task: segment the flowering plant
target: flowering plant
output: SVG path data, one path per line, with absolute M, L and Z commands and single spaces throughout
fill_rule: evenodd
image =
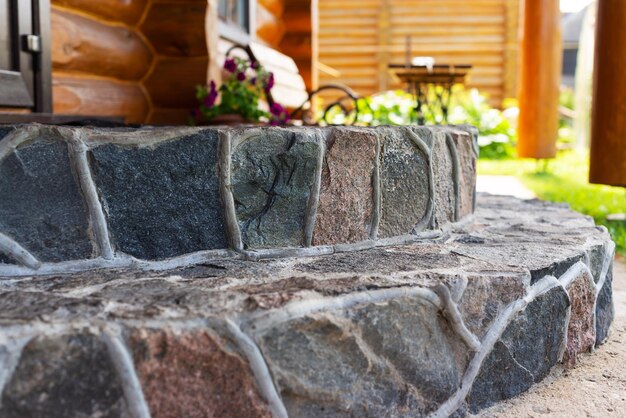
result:
M 273 125 L 284 124 L 289 121 L 289 113 L 278 103 L 270 103 L 269 113 L 262 109 L 258 103 L 263 94 L 269 99 L 269 95 L 274 85 L 274 75 L 263 68 L 259 62 L 236 57 L 226 59 L 223 67 L 227 75 L 219 89 L 213 80 L 206 86 L 198 86 L 196 90 L 196 96 L 201 104 L 193 111 L 194 123 L 202 119 L 209 120 L 220 115 L 239 115 L 247 121 L 257 121 L 268 122 Z

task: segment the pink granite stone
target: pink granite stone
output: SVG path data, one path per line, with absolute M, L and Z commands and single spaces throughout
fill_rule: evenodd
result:
M 246 360 L 231 348 L 224 339 L 209 330 L 186 331 L 179 334 L 170 331 L 139 329 L 131 333 L 130 342 L 136 369 L 152 416 L 156 418 L 201 417 L 271 417 L 267 405 L 258 393 L 253 375 Z
M 319 203 L 313 237 L 313 245 L 320 245 L 361 241 L 369 238 L 371 227 L 373 208 L 373 195 L 372 178 L 375 166 L 376 150 L 376 136 L 374 132 L 361 129 L 344 127 L 334 129 L 328 139 L 326 155 L 322 171 L 322 179 Z
M 589 271 L 585 269 L 576 278 L 572 280 L 565 286 L 570 298 L 571 304 L 571 313 L 568 328 L 566 349 L 563 358 L 563 362 L 566 367 L 575 367 L 577 360 L 577 354 L 591 351 L 595 344 L 596 332 L 594 324 L 595 287 Z

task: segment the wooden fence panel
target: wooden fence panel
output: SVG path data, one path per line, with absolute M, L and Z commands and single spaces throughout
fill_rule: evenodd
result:
M 468 88 L 476 88 L 489 95 L 490 104 L 500 106 L 504 98 L 514 96 L 517 70 L 517 33 L 519 0 L 319 0 L 319 61 L 323 68 L 330 67 L 335 71 L 318 70 L 319 84 L 334 83 L 346 84 L 362 95 L 369 95 L 383 90 L 403 87 L 386 70 L 389 63 L 404 63 L 406 55 L 406 37 L 411 36 L 411 56 L 433 56 L 438 63 L 461 64 L 470 64 L 474 66 L 468 81 Z

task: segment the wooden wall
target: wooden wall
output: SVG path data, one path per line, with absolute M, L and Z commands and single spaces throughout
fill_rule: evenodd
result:
M 206 82 L 209 59 L 206 46 L 205 19 L 207 0 L 52 0 L 53 109 L 55 113 L 113 116 L 121 116 L 131 123 L 177 124 L 186 122 L 191 108 L 195 105 L 195 86 Z M 308 86 L 311 79 L 310 30 L 310 0 L 287 0 L 289 6 L 285 7 L 285 0 L 258 0 L 255 10 L 256 41 L 288 53 L 294 52 Z M 221 66 L 224 52 L 232 44 L 222 38 L 217 49 L 217 61 Z M 298 37 L 298 45 L 284 41 L 286 35 Z
M 195 102 L 195 85 L 205 82 L 208 60 L 204 32 L 204 16 L 207 0 L 52 0 L 51 25 L 52 35 L 53 93 L 53 109 L 55 113 L 113 116 L 121 116 L 131 123 L 184 123 Z
M 319 84 L 342 82 L 365 96 L 384 90 L 402 87 L 394 82 L 387 71 L 388 63 L 405 63 L 405 41 L 407 34 L 412 36 L 412 56 L 431 56 L 441 63 L 474 65 L 468 86 L 489 95 L 491 104 L 499 107 L 504 97 L 515 97 L 517 62 L 517 33 L 519 0 L 319 0 L 319 62 L 322 67 L 327 66 L 336 71 L 323 72 L 318 70 Z

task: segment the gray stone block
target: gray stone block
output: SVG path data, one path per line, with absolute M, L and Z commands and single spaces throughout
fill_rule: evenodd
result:
M 372 417 L 385 416 L 422 416 L 433 411 L 456 390 L 466 361 L 463 343 L 453 334 L 431 303 L 417 297 L 405 297 L 382 303 L 369 304 L 344 310 L 309 316 L 278 324 L 256 338 L 272 370 L 282 398 L 291 416 L 305 417 L 352 416 Z
M 141 259 L 160 259 L 202 250 L 208 250 L 227 247 L 223 212 L 220 200 L 217 166 L 217 132 L 212 130 L 204 130 L 195 134 L 182 137 L 150 147 L 131 147 L 108 144 L 91 150 L 91 167 L 107 218 L 114 246 L 118 250 Z
M 40 260 L 55 262 L 76 259 L 91 258 L 93 249 L 88 232 L 89 224 L 86 206 L 80 191 L 76 176 L 70 165 L 68 147 L 65 143 L 41 138 L 29 144 L 24 144 L 0 162 L 0 232 L 11 237 Z M 5 262 L 13 262 L 4 257 Z
M 320 152 L 321 138 L 315 131 L 276 129 L 241 130 L 238 135 L 233 136 L 234 145 L 232 153 L 231 180 L 236 212 L 243 242 L 245 248 L 296 247 L 306 245 L 304 232 L 308 202 L 316 180 L 318 162 L 321 157 Z
M 77 334 L 55 337 L 38 337 L 27 344 L 22 353 L 16 369 L 3 391 L 0 409 L 0 416 L 7 417 L 115 417 L 128 416 L 129 412 L 123 394 L 121 382 L 115 372 L 115 368 L 108 354 L 106 345 L 95 336 L 88 334 Z
M 596 317 L 596 346 L 600 345 L 606 341 L 608 337 L 611 325 L 614 319 L 615 313 L 612 288 L 613 270 L 613 264 L 610 265 L 605 281 L 597 296 L 595 313 Z
M 378 238 L 384 238 L 411 233 L 414 227 L 424 219 L 427 214 L 428 202 L 430 197 L 428 156 L 423 153 L 413 142 L 411 138 L 401 130 L 388 127 L 376 129 L 380 133 L 381 147 L 381 213 L 378 234 Z M 424 135 L 427 143 L 429 136 Z
M 453 155 L 448 144 L 447 137 L 449 133 L 438 130 L 433 133 L 434 139 L 432 153 L 432 161 L 434 172 L 434 179 L 435 185 L 433 222 L 435 227 L 440 227 L 456 220 L 456 198 L 454 182 L 455 173 L 454 166 Z
M 510 398 L 526 390 L 546 376 L 551 368 L 558 362 L 566 334 L 568 309 L 570 305 L 567 293 L 561 286 L 552 289 L 538 297 L 513 319 L 483 363 L 480 371 L 467 398 L 471 412 L 475 413 L 499 401 Z

